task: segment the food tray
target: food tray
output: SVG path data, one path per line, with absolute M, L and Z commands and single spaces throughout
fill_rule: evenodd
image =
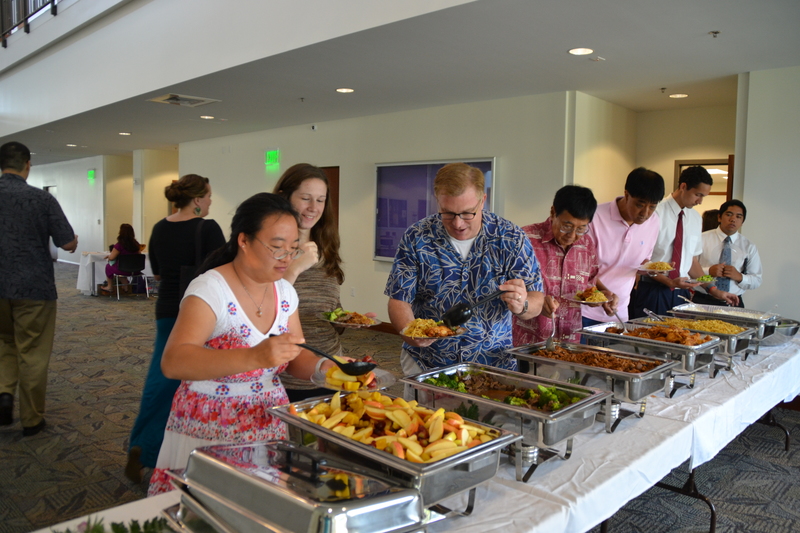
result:
M 414 490 L 397 486 L 380 474 L 315 450 L 284 441 L 271 441 L 246 445 L 219 445 L 193 450 L 183 476 L 173 473 L 173 483 L 181 492 L 181 508 L 190 510 L 207 521 L 216 522 L 233 531 L 245 532 L 256 531 L 324 531 L 332 533 L 349 531 L 380 532 L 416 531 L 427 521 L 430 515 L 423 507 L 419 494 Z
M 600 408 L 600 404 L 611 397 L 611 393 L 594 388 L 566 383 L 554 380 L 472 363 L 461 363 L 400 379 L 417 390 L 417 399 L 422 403 L 451 410 L 457 408 L 462 404 L 466 407 L 477 404 L 481 421 L 521 434 L 524 444 L 542 447 L 553 446 L 569 438 L 592 425 Z M 485 373 L 504 384 L 527 389 L 535 388 L 540 384 L 546 387 L 554 386 L 573 395 L 583 396 L 580 401 L 551 413 L 515 406 L 422 382 L 426 379 L 437 376 L 441 373 L 452 375 L 458 372 L 479 372 Z
M 689 331 L 718 337 L 721 341 L 720 348 L 720 352 L 729 355 L 741 355 L 749 349 L 753 348 L 752 344 L 753 338 L 757 334 L 756 329 L 748 326 L 745 331 L 735 334 L 729 334 L 714 332 L 709 332 L 693 329 L 689 329 Z M 641 325 L 656 325 L 656 322 L 647 322 L 648 319 L 643 317 L 629 321 Z M 723 320 L 722 317 L 717 316 L 715 320 Z M 734 325 L 740 326 L 739 323 Z M 742 328 L 747 326 L 741 325 Z
M 718 337 L 711 335 L 711 340 L 699 345 L 689 346 L 614 333 L 607 333 L 606 329 L 620 326 L 619 322 L 610 322 L 595 325 L 584 328 L 579 331 L 582 336 L 601 341 L 605 347 L 610 344 L 624 345 L 634 348 L 639 355 L 649 355 L 681 361 L 681 367 L 674 370 L 685 373 L 693 373 L 708 368 L 713 374 L 714 353 L 719 349 L 720 341 Z M 627 323 L 629 328 L 652 327 L 652 325 L 644 325 L 636 323 Z
M 536 376 L 538 372 L 547 373 L 552 370 L 560 371 L 559 379 L 576 380 L 580 383 L 585 383 L 588 377 L 593 376 L 603 380 L 603 386 L 596 379 L 592 385 L 612 392 L 616 401 L 635 403 L 660 390 L 666 390 L 672 369 L 680 365 L 679 361 L 665 361 L 661 358 L 634 355 L 605 348 L 556 341 L 555 346 L 576 352 L 598 352 L 630 360 L 641 360 L 649 363 L 656 362 L 660 365 L 647 372 L 635 373 L 592 366 L 584 364 L 558 360 L 536 354 L 547 350 L 544 342 L 514 348 L 506 351 L 515 356 L 522 366 L 533 365 L 532 372 Z
M 476 446 L 460 453 L 433 463 L 413 463 L 344 436 L 289 412 L 290 404 L 271 408 L 271 413 L 288 424 L 290 440 L 299 443 L 304 442 L 305 433 L 315 436 L 317 447 L 332 455 L 343 458 L 384 474 L 389 479 L 403 487 L 415 489 L 421 494 L 425 508 L 429 507 L 449 497 L 468 490 L 493 477 L 498 468 L 501 449 L 519 440 L 521 435 L 502 429 L 498 430 L 500 435 L 493 440 Z M 298 413 L 309 410 L 320 401 L 330 402 L 331 397 L 320 397 L 292 404 Z M 481 427 L 489 427 L 484 424 L 474 423 Z M 384 392 L 384 396 L 396 398 Z
M 675 307 L 667 312 L 676 317 L 699 319 L 707 318 L 724 320 L 731 323 L 755 329 L 757 341 L 763 339 L 773 334 L 780 317 L 776 314 L 753 310 L 722 306 L 687 303 Z
M 767 346 L 778 346 L 790 342 L 797 333 L 800 326 L 800 322 L 789 319 L 781 318 L 776 326 L 773 334 L 762 340 L 760 344 Z

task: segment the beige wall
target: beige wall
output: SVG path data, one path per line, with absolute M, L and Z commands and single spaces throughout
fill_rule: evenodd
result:
M 146 150 L 134 150 L 133 155 L 133 199 L 131 223 L 134 227 L 138 240 L 145 245 L 149 240 L 150 232 L 154 224 L 169 214 L 169 204 L 164 195 L 165 188 L 174 180 L 179 179 L 178 168 L 178 151 Z
M 794 240 L 796 236 L 793 222 L 797 220 L 797 209 L 800 196 L 800 180 L 797 173 L 800 168 L 800 101 L 797 97 L 800 92 L 800 67 L 754 72 L 750 73 L 744 189 L 744 201 L 748 209 L 748 215 L 741 232 L 750 238 L 758 247 L 764 267 L 763 284 L 759 289 L 746 293 L 747 307 L 768 311 L 774 309 L 784 316 L 800 320 L 800 289 L 796 278 L 800 270 L 800 253 Z
M 664 177 L 667 192 L 674 190 L 674 160 L 701 159 L 726 159 L 735 151 L 736 105 L 668 111 L 658 111 L 637 113 L 637 166 L 643 166 L 659 173 Z M 725 200 L 712 196 L 694 209 L 701 213 L 708 209 L 716 208 Z
M 636 113 L 625 108 L 579 92 L 576 95 L 575 130 L 575 145 L 574 184 L 590 187 L 599 203 L 609 202 L 622 194 L 627 175 L 635 166 L 636 158 L 637 126 Z
M 282 170 L 304 160 L 319 166 L 340 166 L 340 229 L 346 278 L 342 291 L 342 303 L 347 308 L 376 312 L 385 320 L 387 301 L 383 291 L 391 264 L 373 261 L 375 194 L 375 163 L 493 157 L 497 158 L 495 211 L 521 226 L 546 218 L 553 194 L 565 182 L 564 155 L 566 92 L 451 106 L 322 123 L 312 132 L 310 125 L 284 128 L 256 133 L 180 144 L 180 174 L 196 172 L 211 178 L 213 202 L 210 214 L 227 232 L 237 204 L 256 192 L 270 191 Z M 276 148 L 281 150 L 281 169 L 269 173 L 264 166 L 264 151 Z
M 74 231 L 79 237 L 78 250 L 73 254 L 59 249 L 59 259 L 65 261 L 79 263 L 80 252 L 104 250 L 104 227 L 103 223 L 104 213 L 104 195 L 103 156 L 98 156 L 78 160 L 39 166 L 33 165 L 27 183 L 37 187 L 55 186 L 57 198 Z M 91 181 L 86 178 L 89 169 L 95 169 L 95 179 Z
M 109 244 L 115 243 L 121 224 L 126 223 L 130 224 L 132 220 L 133 204 L 133 165 L 131 156 L 105 156 L 103 160 L 105 191 L 104 217 L 105 223 L 105 236 L 103 249 L 107 249 Z M 137 234 L 137 240 L 142 238 Z

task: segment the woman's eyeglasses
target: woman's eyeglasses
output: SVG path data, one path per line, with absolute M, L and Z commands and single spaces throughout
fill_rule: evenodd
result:
M 297 249 L 290 251 L 285 249 L 279 248 L 274 248 L 264 243 L 259 239 L 255 236 L 255 240 L 256 240 L 263 245 L 266 249 L 272 253 L 273 258 L 277 260 L 281 260 L 287 257 L 294 259 L 303 254 L 305 252 L 301 249 Z

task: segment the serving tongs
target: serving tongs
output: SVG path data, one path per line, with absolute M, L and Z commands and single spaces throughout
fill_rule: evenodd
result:
M 660 322 L 666 322 L 665 319 L 646 308 L 643 308 L 643 311 L 647 316 L 655 321 Z
M 472 304 L 461 302 L 453 306 L 442 315 L 442 322 L 448 327 L 453 329 L 467 322 L 472 316 L 472 310 L 477 307 L 486 303 L 498 297 L 506 291 L 499 290 L 492 293 Z

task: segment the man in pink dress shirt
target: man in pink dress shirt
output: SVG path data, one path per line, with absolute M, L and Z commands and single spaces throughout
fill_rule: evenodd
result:
M 610 202 L 598 206 L 590 228 L 590 234 L 596 243 L 600 265 L 598 274 L 609 289 L 619 296 L 618 313 L 623 321 L 628 319 L 628 307 L 638 268 L 650 259 L 660 228 L 659 216 L 654 212 L 665 193 L 664 179 L 657 172 L 640 167 L 630 172 L 626 181 L 624 195 Z M 601 309 L 583 306 L 583 327 L 585 327 L 609 320 Z
M 576 293 L 594 285 L 604 293 L 609 301 L 604 306 L 609 312 L 616 307 L 617 298 L 598 277 L 599 264 L 594 241 L 588 234 L 590 223 L 597 207 L 597 203 L 590 189 L 574 185 L 568 185 L 557 191 L 550 212 L 550 217 L 542 223 L 529 225 L 522 228 L 531 243 L 540 266 L 544 285 L 545 299 L 540 316 L 525 320 L 514 315 L 512 325 L 513 344 L 517 346 L 544 341 L 553 331 L 553 316 L 555 316 L 556 340 L 577 342 L 581 336 L 576 332 L 581 328 L 581 304 L 575 301 Z

